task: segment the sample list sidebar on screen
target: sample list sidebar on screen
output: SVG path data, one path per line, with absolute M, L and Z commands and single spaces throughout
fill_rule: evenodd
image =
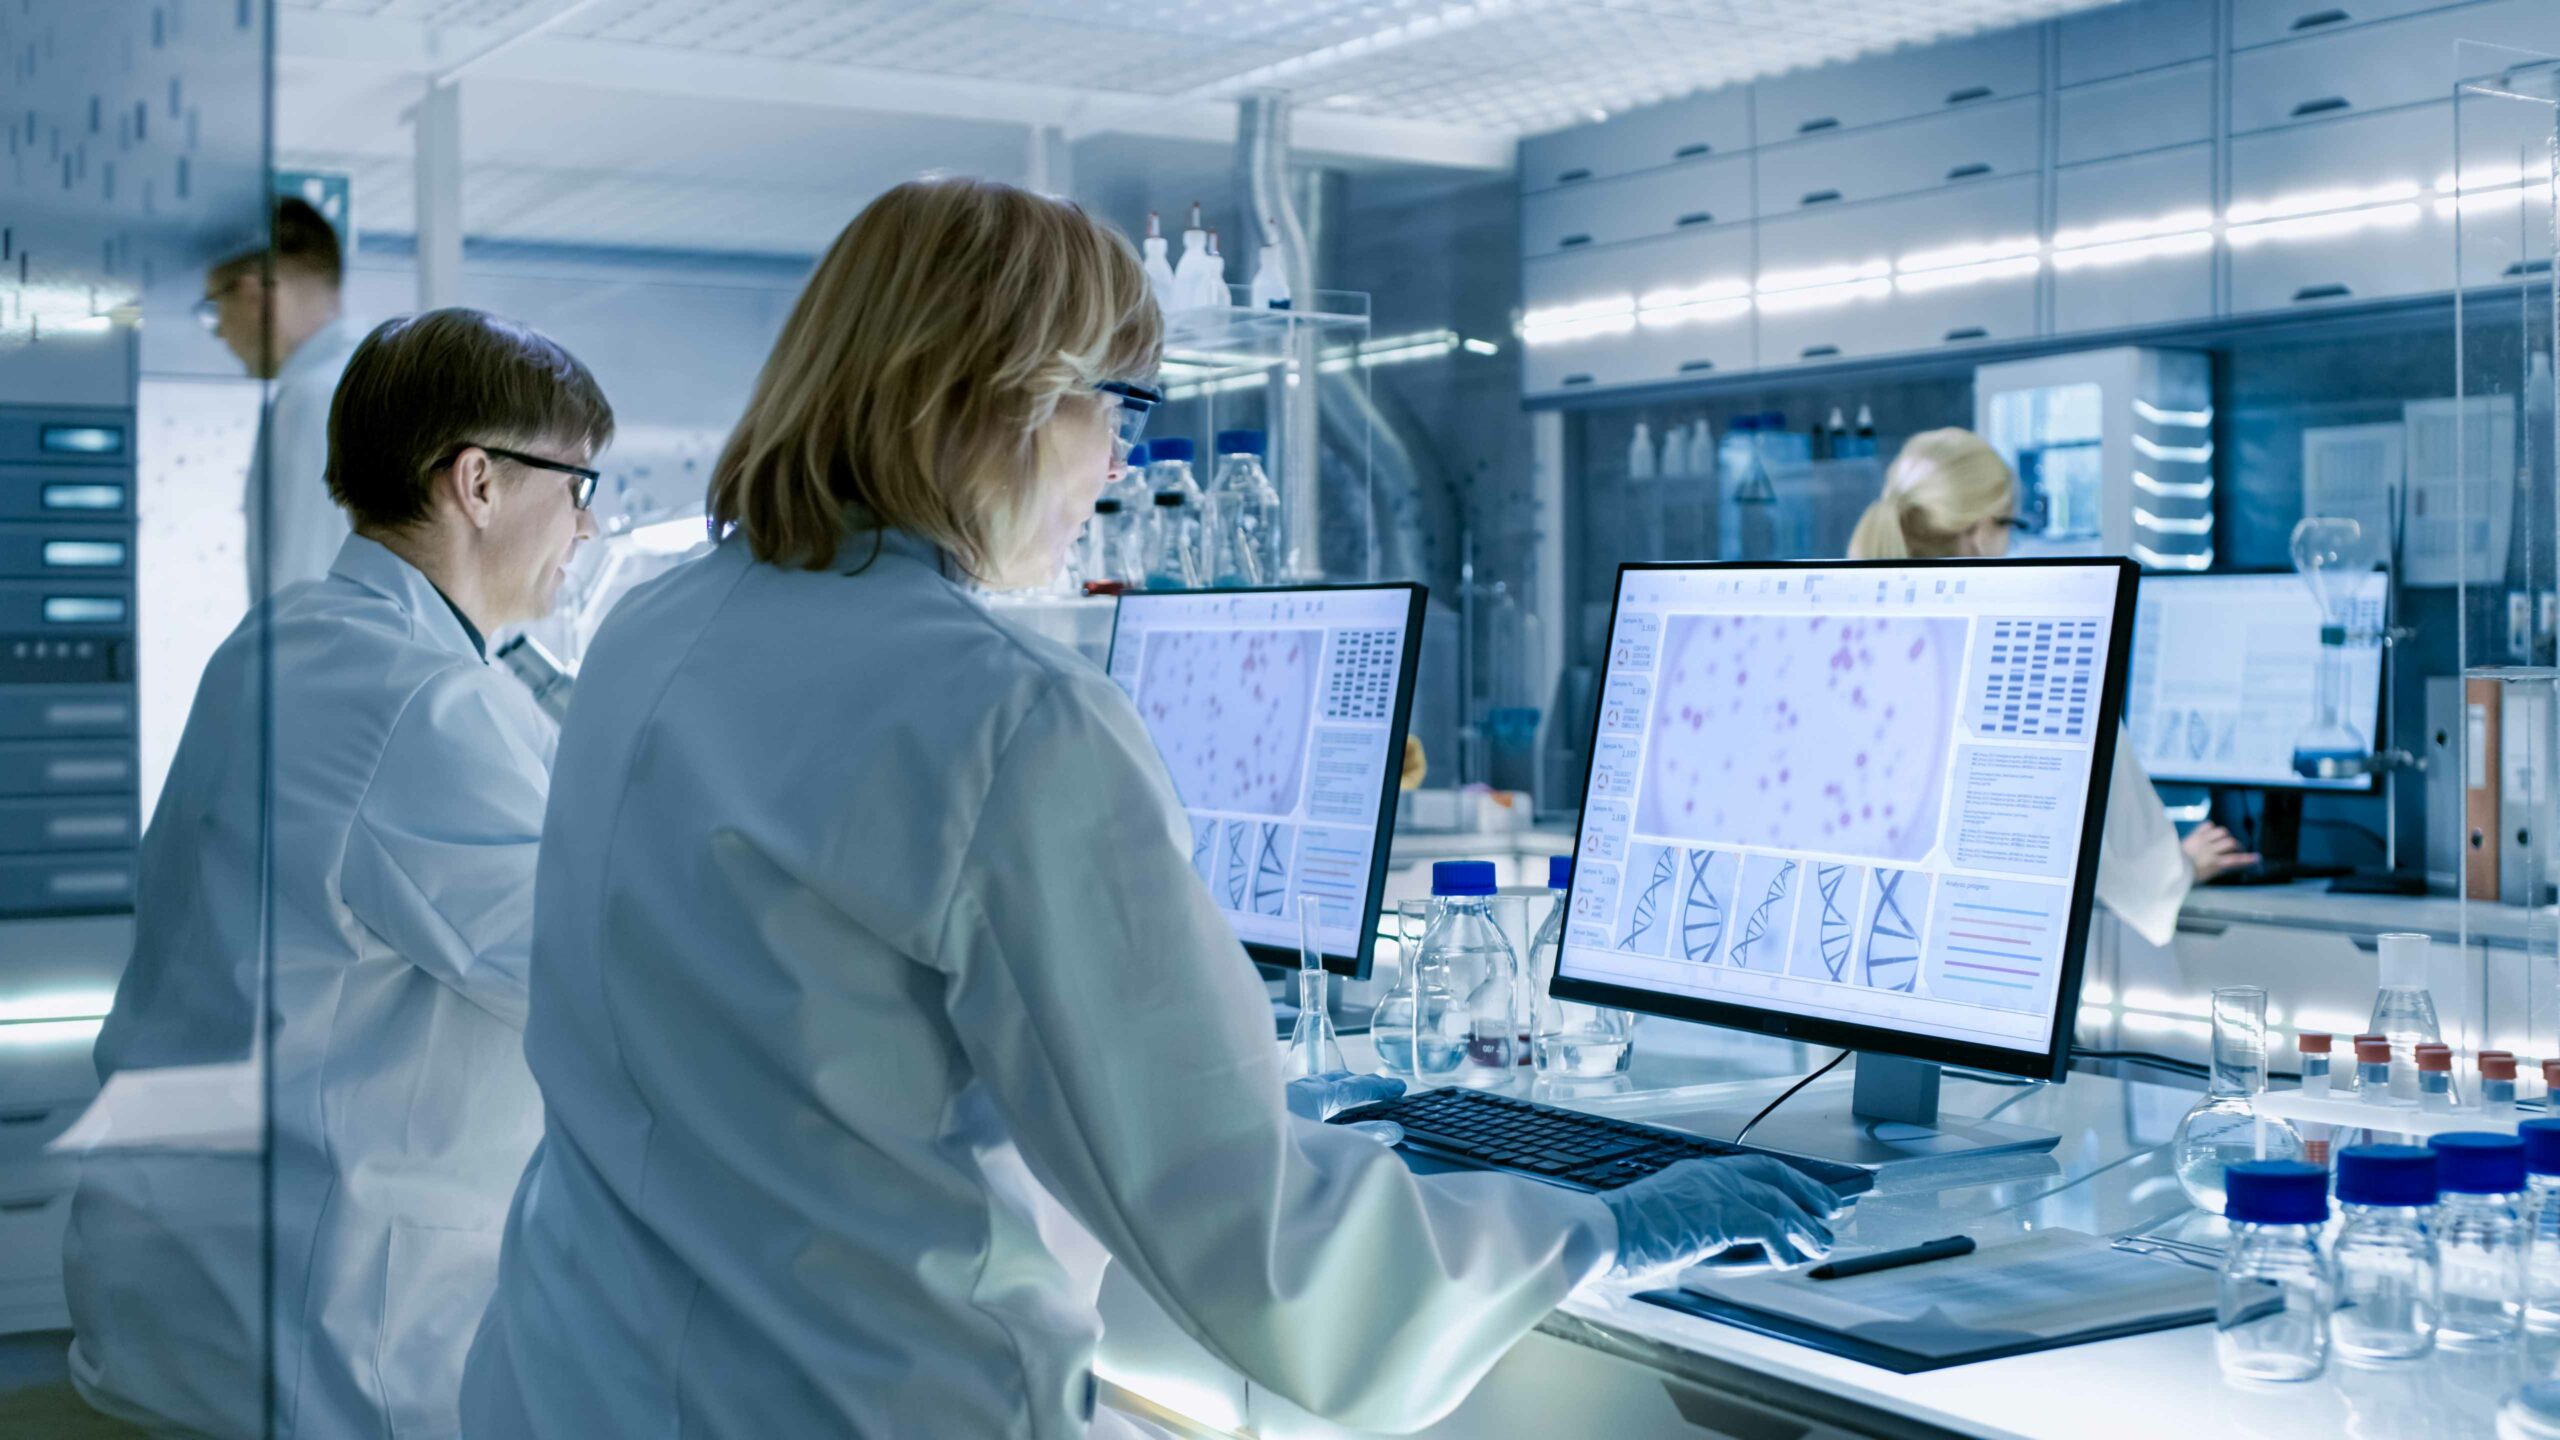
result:
M 1624 986 L 2036 1052 L 2048 1044 L 2094 755 L 2118 573 L 2111 567 L 1987 567 L 1630 571 L 1623 577 L 1588 791 L 1564 961 L 1567 974 Z

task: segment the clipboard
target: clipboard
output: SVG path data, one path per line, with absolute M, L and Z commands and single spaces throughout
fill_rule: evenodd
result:
M 1830 1353 L 1895 1373 L 1912 1374 L 2211 1322 L 2217 1314 L 2218 1275 L 2205 1269 L 2113 1249 L 2102 1239 L 2071 1230 L 2046 1230 L 1985 1245 L 1969 1256 L 1832 1281 L 1812 1281 L 1799 1272 L 1720 1278 L 1710 1270 L 1688 1272 L 1679 1288 L 1638 1294 L 1638 1300 Z

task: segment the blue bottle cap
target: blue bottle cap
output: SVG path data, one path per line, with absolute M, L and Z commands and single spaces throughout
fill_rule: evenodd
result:
M 1563 890 L 1570 887 L 1574 862 L 1571 855 L 1556 855 L 1549 858 L 1547 885 L 1552 890 Z
M 2438 1167 L 2435 1152 L 2424 1147 L 2400 1145 L 2366 1145 L 2347 1148 L 2338 1154 L 2337 1198 L 2341 1203 L 2385 1207 L 2431 1207 L 2438 1199 Z
M 1267 452 L 1267 440 L 1265 431 L 1246 429 L 1231 429 L 1217 432 L 1215 440 L 1217 454 L 1248 453 L 1263 457 Z
M 1195 458 L 1195 443 L 1189 438 L 1167 436 L 1148 442 L 1152 464 L 1174 461 L 1190 462 Z
M 2524 1120 L 2518 1127 L 2518 1135 L 2524 1146 L 2527 1171 L 2537 1175 L 2560 1175 L 2560 1118 Z
M 2517 1137 L 2495 1132 L 2452 1132 L 2432 1136 L 2428 1144 L 2437 1153 L 2440 1190 L 2449 1194 L 2505 1194 L 2524 1190 L 2526 1181 L 2525 1143 Z
M 1436 861 L 1433 867 L 1432 889 L 1434 896 L 1449 897 L 1491 896 L 1497 892 L 1496 871 L 1492 861 Z
M 2227 1187 L 2226 1218 L 2235 1223 L 2264 1224 L 2318 1224 L 2328 1216 L 2327 1172 L 2319 1167 L 2295 1161 L 2248 1161 L 2229 1166 L 2224 1173 Z
M 1141 469 L 1152 462 L 1150 446 L 1144 441 L 1132 446 L 1125 463 L 1128 468 Z

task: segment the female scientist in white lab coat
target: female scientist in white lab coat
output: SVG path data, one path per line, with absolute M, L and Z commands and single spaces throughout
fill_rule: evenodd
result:
M 1602 1198 L 1487 1174 L 1418 1178 L 1375 1141 L 1289 1115 L 1262 987 L 1189 864 L 1187 823 L 1132 705 L 1100 669 L 988 612 L 963 581 L 1016 586 L 1053 576 L 1148 404 L 1161 324 L 1132 249 L 1071 205 L 984 181 L 903 184 L 870 205 L 829 250 L 787 324 L 710 485 L 717 549 L 629 595 L 592 645 L 563 735 L 540 861 L 528 1058 L 546 1103 L 546 1136 L 509 1214 L 498 1290 L 465 1367 L 463 1433 L 474 1440 L 593 1435 L 729 1440 L 826 1435 L 1059 1437 L 1128 1432 L 1095 1402 L 1096 1296 L 1109 1259 L 1215 1353 L 1296 1404 L 1367 1427 L 1412 1428 L 1451 1408 L 1514 1340 L 1589 1275 L 1680 1262 L 1741 1238 L 1817 1251 L 1836 1196 L 1770 1161 L 1690 1162 Z
M 1850 542 L 1850 559 L 1997 557 L 2004 555 L 2017 522 L 2018 486 L 2014 474 L 1996 450 L 1971 431 L 1945 427 L 1912 436 L 1887 470 L 1883 491 L 1861 516 Z M 2170 942 L 2182 903 L 2192 885 L 2256 862 L 2221 825 L 2206 822 L 2181 840 L 2128 742 L 2119 736 L 2102 836 L 2096 898 L 2154 946 Z

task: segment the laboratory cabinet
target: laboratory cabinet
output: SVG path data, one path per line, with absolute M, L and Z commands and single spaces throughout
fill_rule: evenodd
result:
M 0 800 L 0 852 L 45 853 L 63 851 L 130 848 L 138 842 L 138 826 L 132 801 L 124 797 L 73 797 L 37 800 Z
M 2217 0 L 2129 0 L 2063 19 L 2058 24 L 2056 85 L 2070 87 L 2213 56 L 2215 45 Z
M 2548 0 L 2488 0 L 2235 54 L 2230 63 L 2230 130 L 2237 136 L 2346 115 L 2449 99 L 2466 66 L 2465 41 L 2548 53 L 2560 52 L 2560 5 Z M 2468 69 L 2488 64 L 2477 51 L 2467 53 Z
M 117 576 L 133 574 L 133 543 L 128 527 L 118 524 L 53 524 L 0 522 L 0 579 Z
M 2085 254 L 2058 253 L 2053 260 L 2053 325 L 2056 333 L 2091 333 L 2176 320 L 2210 319 L 2214 313 L 2214 256 L 2209 240 L 2180 243 L 2153 239 L 2091 249 Z M 2213 210 L 2214 146 L 2206 143 L 2061 169 L 2055 179 L 2055 234 L 2065 238 L 2113 227 L 2156 225 L 2182 215 L 2205 221 Z
M 1711 156 L 1747 151 L 1752 142 L 1748 87 L 1729 86 L 1626 111 L 1600 124 L 1579 126 L 1522 139 L 1518 152 L 1521 186 L 1530 192 L 1570 186 Z
M 1524 306 L 1530 313 L 1570 306 L 1608 305 L 1621 313 L 1610 331 L 1562 341 L 1530 337 L 1523 351 L 1524 383 L 1533 394 L 1667 381 L 1707 374 L 1752 370 L 1755 358 L 1748 305 L 1736 301 L 1702 303 L 1680 311 L 1664 303 L 1692 293 L 1745 292 L 1752 276 L 1753 237 L 1748 227 L 1717 227 L 1596 251 L 1577 251 L 1527 262 L 1524 268 Z M 1654 310 L 1640 320 L 1634 312 L 1638 302 L 1650 300 Z
M 2037 334 L 2037 278 L 2032 269 L 1980 269 L 1928 275 L 1904 274 L 1892 281 L 1762 298 L 1760 352 L 1764 367 L 1902 353 L 1980 341 L 2016 341 Z M 1859 266 L 2036 235 L 2040 180 L 2031 176 L 1836 210 L 1826 210 L 1762 222 L 1759 230 L 1765 272 L 1800 272 Z
M 133 734 L 136 728 L 136 696 L 132 685 L 13 686 L 0 689 L 0 740 L 109 737 Z
M 1680 230 L 1747 221 L 1752 216 L 1751 157 L 1746 154 L 1695 162 L 1566 188 L 1524 195 L 1521 202 L 1522 252 L 1527 257 L 1550 255 L 1586 246 L 1599 246 L 1669 234 Z
M 1855 203 L 1966 182 L 2034 173 L 2042 163 L 2042 99 L 2028 96 L 2017 100 L 1991 101 L 1870 131 L 1815 137 L 1764 146 L 1758 155 L 1758 214 L 1770 218 L 1826 204 Z
M 1867 59 L 1786 74 L 1758 82 L 1750 88 L 1758 144 L 1769 146 L 1797 136 L 1855 128 L 1943 112 L 1958 107 L 2042 93 L 2044 34 L 2042 27 L 2020 27 L 1952 42 L 1893 52 Z
M 2215 66 L 2206 60 L 2059 91 L 2056 98 L 2056 163 L 2063 166 L 2212 140 Z
M 75 521 L 132 515 L 132 485 L 128 474 L 55 464 L 10 464 L 0 460 L 0 521 Z
M 133 790 L 137 781 L 134 745 L 130 739 L 42 741 L 0 741 L 0 797 L 88 794 L 122 795 Z
M 0 856 L 0 911 L 24 915 L 68 915 L 123 911 L 133 907 L 137 869 L 131 851 L 80 851 L 25 857 Z
M 2447 0 L 2232 0 L 2231 47 L 2236 51 L 2305 37 L 2335 33 L 2422 12 L 2449 8 Z

